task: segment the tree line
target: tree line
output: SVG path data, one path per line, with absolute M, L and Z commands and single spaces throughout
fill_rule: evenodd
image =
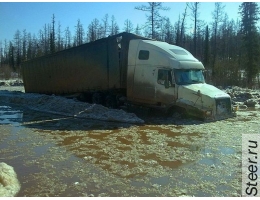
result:
M 206 23 L 200 16 L 200 2 L 194 2 L 188 3 L 176 22 L 172 23 L 170 19 L 162 15 L 163 12 L 171 12 L 169 8 L 165 7 L 159 2 L 152 2 L 142 6 L 135 7 L 136 12 L 142 11 L 147 17 L 146 23 L 141 25 L 137 24 L 136 26 L 128 19 L 125 20 L 124 27 L 120 29 L 113 14 L 111 17 L 107 14 L 100 20 L 96 18 L 85 28 L 78 18 L 73 35 L 68 26 L 62 31 L 61 24 L 56 22 L 55 15 L 51 16 L 51 22 L 43 26 L 36 35 L 25 31 L 16 30 L 12 41 L 0 41 L 0 73 L 9 69 L 12 71 L 20 72 L 21 62 L 76 46 L 125 31 L 157 40 L 180 46 L 188 50 L 199 60 L 204 64 L 206 81 L 214 85 L 221 86 L 235 85 L 252 88 L 256 86 L 260 87 L 259 78 L 259 67 L 260 63 L 259 56 L 259 48 L 260 34 L 257 25 L 259 18 L 259 8 L 257 3 L 253 2 L 243 2 L 239 7 L 240 18 L 236 19 L 229 19 L 228 15 L 225 11 L 225 6 L 220 2 L 216 2 L 212 15 L 212 19 L 210 23 Z M 192 23 L 188 25 L 186 21 L 190 18 Z

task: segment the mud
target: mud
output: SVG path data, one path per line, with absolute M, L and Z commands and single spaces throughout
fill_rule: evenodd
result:
M 1 134 L 0 143 L 0 157 L 1 161 L 13 166 L 17 173 L 22 186 L 18 196 L 161 196 L 241 196 L 241 139 L 243 133 L 259 134 L 259 111 L 255 110 L 243 112 L 238 112 L 238 117 L 215 122 L 205 123 L 196 120 L 180 119 L 174 123 L 170 123 L 171 119 L 165 118 L 165 124 L 161 118 L 151 117 L 150 124 L 140 125 L 96 121 L 65 117 L 27 110 L 22 110 L 17 106 L 0 106 L 0 130 Z
M 259 134 L 260 126 L 260 110 L 256 108 L 238 111 L 237 117 L 214 122 L 204 122 L 193 119 L 184 119 L 177 117 L 166 117 L 159 113 L 150 113 L 144 109 L 137 112 L 138 117 L 144 119 L 145 123 L 141 125 L 76 118 L 34 111 L 14 104 L 0 105 L 0 161 L 14 167 L 22 187 L 18 195 L 19 197 L 32 196 L 112 196 L 124 197 L 135 196 L 141 197 L 146 196 L 241 196 L 241 143 L 243 133 Z

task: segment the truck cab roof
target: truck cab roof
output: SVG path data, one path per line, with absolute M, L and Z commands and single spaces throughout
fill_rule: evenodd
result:
M 138 44 L 143 46 L 148 45 L 155 50 L 159 51 L 163 51 L 168 53 L 170 57 L 171 57 L 177 60 L 182 60 L 189 61 L 187 60 L 194 61 L 198 61 L 192 54 L 183 48 L 178 46 L 169 44 L 165 42 L 158 41 L 146 40 L 142 40 L 142 43 L 144 44 Z
M 137 48 L 137 51 L 132 51 L 136 53 L 137 57 L 136 58 L 136 63 L 134 64 L 144 64 L 149 62 L 150 64 L 153 63 L 153 65 L 162 66 L 168 66 L 175 69 L 204 69 L 204 68 L 203 64 L 196 59 L 192 54 L 183 48 L 178 46 L 169 44 L 165 42 L 150 40 L 135 39 L 130 42 L 131 43 L 130 48 L 131 50 L 131 45 L 134 49 Z M 140 54 L 140 51 L 149 51 L 149 55 L 150 55 L 148 59 L 138 59 L 138 54 Z M 130 59 L 129 64 L 134 61 L 134 59 Z

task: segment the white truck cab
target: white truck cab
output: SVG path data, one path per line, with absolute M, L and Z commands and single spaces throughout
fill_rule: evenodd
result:
M 190 52 L 180 47 L 163 42 L 148 40 L 135 39 L 137 40 L 130 40 L 128 56 L 127 87 L 127 100 L 136 104 L 145 104 L 163 108 L 168 110 L 173 107 L 180 107 L 186 110 L 189 114 L 204 118 L 221 118 L 224 116 L 230 116 L 232 112 L 231 99 L 229 95 L 215 87 L 205 83 L 203 72 L 204 68 L 203 64 L 196 59 Z

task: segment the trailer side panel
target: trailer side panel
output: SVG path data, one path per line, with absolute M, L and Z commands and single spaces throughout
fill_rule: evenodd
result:
M 22 64 L 22 69 L 25 91 L 34 93 L 57 94 L 67 94 L 72 93 L 94 91 L 98 90 L 103 91 L 111 89 L 126 89 L 127 69 L 127 64 L 129 41 L 132 39 L 142 38 L 143 37 L 128 33 L 122 33 L 120 34 L 98 40 L 52 54 L 27 61 Z

